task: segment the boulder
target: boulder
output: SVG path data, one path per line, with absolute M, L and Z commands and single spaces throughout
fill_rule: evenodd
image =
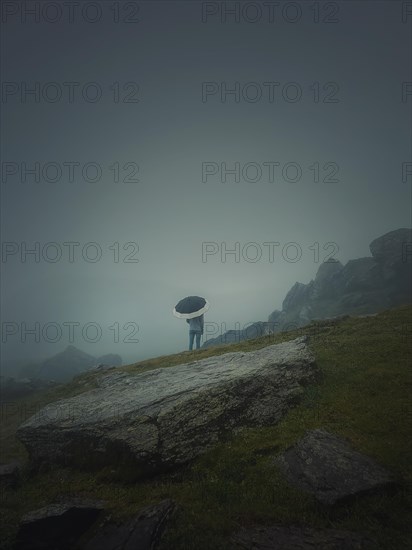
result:
M 7 464 L 0 464 L 0 488 L 14 488 L 18 486 L 19 482 L 20 475 L 21 465 L 19 461 L 15 461 Z
M 275 525 L 262 527 L 244 528 L 232 536 L 232 540 L 236 548 L 259 550 L 363 550 L 373 550 L 377 548 L 377 542 L 361 534 L 348 531 L 332 529 L 323 529 L 305 528 L 298 526 L 289 526 Z
M 18 428 L 17 435 L 27 448 L 33 465 L 56 463 L 92 467 L 130 465 L 137 476 L 160 472 L 188 462 L 233 432 L 247 426 L 261 426 L 275 424 L 299 401 L 303 393 L 302 386 L 314 380 L 318 373 L 313 356 L 306 345 L 306 336 L 250 352 L 233 352 L 167 368 L 162 368 L 135 374 L 113 370 L 101 375 L 98 387 L 82 394 L 47 405 Z
M 395 486 L 395 479 L 390 473 L 370 458 L 352 449 L 348 442 L 322 429 L 317 429 L 306 433 L 304 437 L 278 457 L 274 458 L 275 463 L 285 475 L 290 483 L 303 491 L 313 494 L 316 499 L 323 504 L 330 505 L 345 501 L 358 495 L 375 491 L 381 489 Z
M 166 499 L 156 504 L 145 508 L 139 512 L 135 518 L 125 522 L 104 521 L 98 528 L 95 533 L 87 542 L 83 542 L 80 546 L 81 550 L 151 550 L 157 547 L 166 525 L 167 521 L 175 510 L 175 503 L 170 499 Z
M 84 500 L 73 497 L 47 506 L 29 513 L 23 517 L 17 535 L 14 550 L 71 550 L 78 539 L 96 520 L 104 506 L 102 501 Z

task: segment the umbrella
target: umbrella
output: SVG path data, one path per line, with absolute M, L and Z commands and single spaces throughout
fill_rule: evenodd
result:
M 189 319 L 200 316 L 209 309 L 209 304 L 207 300 L 201 297 L 197 296 L 189 296 L 181 300 L 180 300 L 173 310 L 173 315 L 179 318 Z

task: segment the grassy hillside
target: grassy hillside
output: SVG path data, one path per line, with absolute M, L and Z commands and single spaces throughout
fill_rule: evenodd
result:
M 307 388 L 303 402 L 275 426 L 257 429 L 249 429 L 198 458 L 193 464 L 174 473 L 143 482 L 133 482 L 133 472 L 114 472 L 109 469 L 91 474 L 58 468 L 29 477 L 28 473 L 23 474 L 23 485 L 17 490 L 2 491 L 1 508 L 4 548 L 9 548 L 21 513 L 47 504 L 60 494 L 77 494 L 106 500 L 114 517 L 128 517 L 144 506 L 168 497 L 175 499 L 179 507 L 162 541 L 161 549 L 228 550 L 228 535 L 240 526 L 256 523 L 264 524 L 277 523 L 348 529 L 366 533 L 379 541 L 377 548 L 391 550 L 410 548 L 411 500 L 412 471 L 411 464 L 412 404 L 411 379 L 412 307 L 402 307 L 371 316 L 319 322 L 289 333 L 282 333 L 240 343 L 161 357 L 122 367 L 132 374 L 155 368 L 164 368 L 191 360 L 237 350 L 248 351 L 305 334 L 310 334 L 309 344 L 323 374 L 322 382 Z M 354 448 L 371 456 L 402 479 L 401 488 L 397 493 L 363 497 L 351 504 L 332 509 L 322 507 L 310 497 L 288 486 L 271 462 L 271 457 L 292 444 L 308 430 L 320 427 L 348 438 Z M 30 398 L 2 405 L 2 463 L 14 458 L 27 459 L 24 449 L 14 436 L 15 429 L 25 418 L 47 403 L 94 387 L 96 374 L 88 373 L 68 384 Z

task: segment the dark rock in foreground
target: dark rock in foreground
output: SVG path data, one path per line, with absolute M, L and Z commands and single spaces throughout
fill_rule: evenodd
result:
M 370 492 L 390 486 L 395 486 L 395 481 L 392 475 L 370 458 L 352 449 L 346 441 L 321 429 L 310 431 L 295 445 L 286 450 L 283 454 L 275 458 L 275 464 L 279 466 L 289 482 L 298 488 L 314 495 L 317 500 L 326 505 L 332 505 L 340 501 L 346 500 L 357 495 Z
M 19 461 L 15 461 L 7 464 L 0 464 L 0 487 L 5 488 L 13 488 L 17 487 L 19 483 L 20 471 L 21 465 Z
M 244 529 L 234 535 L 232 540 L 236 548 L 260 550 L 371 550 L 376 549 L 376 542 L 360 534 L 346 531 L 331 529 L 323 529 L 303 528 L 296 526 L 279 526 L 259 527 Z
M 52 504 L 32 512 L 23 517 L 13 550 L 71 550 L 78 539 L 96 520 L 103 508 L 102 501 L 82 500 L 74 498 Z
M 55 463 L 83 466 L 87 468 L 109 465 L 120 468 L 129 465 L 137 476 L 155 473 L 187 462 L 242 427 L 271 425 L 277 422 L 299 401 L 303 391 L 302 386 L 315 378 L 317 372 L 314 360 L 305 343 L 305 336 L 292 341 L 270 346 L 251 352 L 233 352 L 167 368 L 161 368 L 138 374 L 110 371 L 100 378 L 100 387 L 71 398 L 48 405 L 18 428 L 17 435 L 28 449 L 33 465 Z
M 105 517 L 99 525 L 96 521 L 103 510 L 104 502 L 73 497 L 67 498 L 25 515 L 21 522 L 15 545 L 13 550 L 70 550 L 75 549 L 82 550 L 152 550 L 157 546 L 165 528 L 167 521 L 175 509 L 175 502 L 167 498 L 155 505 L 149 506 L 141 510 L 133 519 L 123 522 L 115 522 Z
M 166 526 L 166 522 L 175 510 L 175 503 L 169 499 L 165 499 L 159 503 L 148 507 L 140 511 L 136 517 L 129 521 L 120 524 L 113 522 L 106 522 L 101 525 L 95 535 L 87 542 L 80 545 L 81 550 L 153 550 L 158 544 Z

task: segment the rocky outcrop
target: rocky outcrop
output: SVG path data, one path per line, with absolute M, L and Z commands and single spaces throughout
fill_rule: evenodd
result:
M 58 401 L 47 406 L 19 427 L 17 435 L 27 448 L 33 465 L 56 463 L 81 466 L 88 468 L 109 464 L 120 468 L 124 465 L 131 465 L 134 471 L 143 475 L 154 473 L 186 463 L 232 433 L 244 427 L 270 425 L 279 421 L 291 407 L 299 401 L 303 391 L 303 386 L 316 377 L 317 371 L 314 360 L 305 342 L 305 336 L 292 341 L 269 346 L 249 353 L 240 352 L 224 354 L 172 367 L 157 369 L 138 374 L 131 374 L 114 370 L 102 375 L 99 380 L 100 387 L 71 398 Z
M 342 262 L 335 260 L 330 260 L 321 264 L 317 272 L 316 276 L 316 280 L 318 288 L 323 287 L 332 282 L 338 275 L 342 271 L 343 267 Z
M 292 323 L 301 326 L 314 319 L 320 319 L 348 314 L 359 314 L 372 313 L 411 302 L 412 233 L 411 229 L 399 229 L 374 240 L 370 245 L 372 256 L 348 261 L 344 266 L 338 261 L 329 261 L 320 265 L 315 278 L 307 284 L 296 283 L 288 293 L 283 303 L 282 312 L 276 312 L 275 315 L 278 326 L 275 332 L 282 329 L 285 324 Z M 268 320 L 274 319 L 273 313 Z
M 282 303 L 282 310 L 275 310 L 269 315 L 267 323 L 260 323 L 262 327 L 261 335 L 291 330 L 305 325 L 313 320 L 338 317 L 344 315 L 360 315 L 374 313 L 405 304 L 410 304 L 412 300 L 412 229 L 403 228 L 388 233 L 374 240 L 370 245 L 371 256 L 350 260 L 344 266 L 338 260 L 330 260 L 321 264 L 314 279 L 307 284 L 296 282 L 290 289 Z M 204 348 L 233 341 L 225 334 L 205 342 Z M 236 342 L 255 337 L 244 331 L 228 331 L 236 333 Z
M 319 429 L 308 432 L 303 438 L 273 461 L 282 471 L 289 482 L 303 491 L 313 494 L 316 499 L 323 504 L 333 505 L 339 502 L 346 501 L 358 495 L 372 492 L 382 489 L 396 486 L 394 478 L 391 474 L 370 458 L 352 449 L 348 442 L 324 430 Z
M 364 535 L 348 531 L 333 529 L 316 529 L 307 527 L 274 525 L 275 526 L 267 526 L 248 528 L 244 528 L 234 535 L 232 539 L 235 548 L 250 550 L 331 550 L 373 550 L 377 548 L 377 542 Z
M 370 247 L 371 254 L 376 261 L 388 267 L 394 266 L 400 263 L 407 263 L 409 255 L 409 261 L 412 253 L 411 246 L 411 229 L 399 229 L 385 234 L 371 242 Z
M 302 283 L 296 282 L 289 291 L 284 299 L 282 304 L 282 308 L 284 311 L 293 309 L 299 306 L 307 301 L 309 296 L 311 292 L 311 288 L 306 285 Z

